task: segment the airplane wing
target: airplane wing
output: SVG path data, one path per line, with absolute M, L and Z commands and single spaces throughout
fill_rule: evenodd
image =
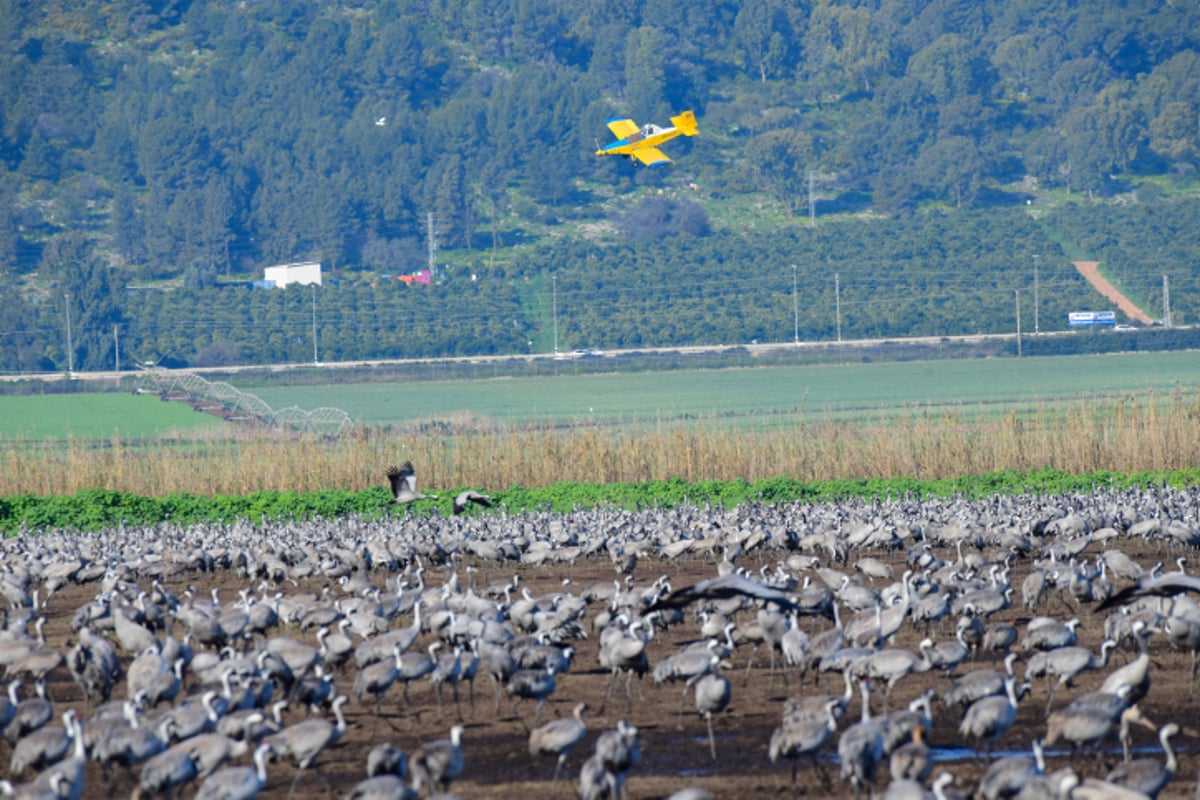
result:
M 636 158 L 643 164 L 647 166 L 654 166 L 669 163 L 671 163 L 671 159 L 667 157 L 664 153 L 657 148 L 653 147 L 644 147 L 633 150 L 631 155 Z
M 611 118 L 605 123 L 611 132 L 619 139 L 626 138 L 640 130 L 638 126 L 633 120 L 626 118 Z

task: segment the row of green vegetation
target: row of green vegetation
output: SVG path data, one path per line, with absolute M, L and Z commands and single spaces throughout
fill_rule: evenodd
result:
M 857 498 L 877 500 L 960 496 L 974 498 L 1000 494 L 1059 494 L 1109 488 L 1141 488 L 1166 485 L 1189 486 L 1200 483 L 1200 470 L 1124 474 L 1104 471 L 1075 475 L 1050 468 L 1031 472 L 1008 471 L 943 480 L 869 479 L 805 482 L 783 478 L 748 481 L 686 483 L 680 480 L 608 484 L 561 483 L 538 489 L 514 487 L 491 495 L 505 513 L 541 510 L 561 512 L 593 507 L 670 508 L 685 504 L 710 504 L 731 507 L 745 503 L 829 502 Z M 84 490 L 68 496 L 21 495 L 0 499 L 0 530 L 7 534 L 56 530 L 92 531 L 166 523 L 181 525 L 225 523 L 246 519 L 256 524 L 338 518 L 350 515 L 372 518 L 398 514 L 448 514 L 445 501 L 423 500 L 401 511 L 390 505 L 388 490 L 376 487 L 360 491 L 331 490 L 311 493 L 264 491 L 243 495 L 199 496 L 181 493 L 155 498 L 107 490 Z
M 1126 212 L 1086 205 L 1047 209 L 1036 218 L 1022 209 L 923 215 L 907 220 L 836 221 L 805 229 L 732 233 L 605 245 L 570 239 L 534 246 L 519 267 L 441 269 L 432 285 L 407 286 L 397 281 L 345 281 L 337 285 L 266 290 L 237 287 L 121 291 L 115 274 L 82 236 L 56 240 L 42 269 L 61 292 L 45 302 L 26 302 L 20 293 L 0 287 L 0 332 L 11 347 L 0 347 L 0 371 L 102 370 L 149 362 L 175 367 L 535 353 L 591 348 L 607 349 L 802 340 L 807 341 L 1015 332 L 1064 330 L 1069 311 L 1113 309 L 1078 273 L 1061 241 L 1081 241 L 1110 277 L 1155 317 L 1163 315 L 1163 287 L 1168 284 L 1174 325 L 1200 321 L 1200 286 L 1194 277 L 1194 254 L 1200 246 L 1200 201 L 1182 200 Z M 1195 346 L 1170 333 L 1133 343 L 1092 337 L 1038 342 L 1039 354 Z

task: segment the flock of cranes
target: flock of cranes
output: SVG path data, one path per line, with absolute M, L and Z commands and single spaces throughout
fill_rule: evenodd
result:
M 1 542 L 0 590 L 6 599 L 0 653 L 7 689 L 0 697 L 0 757 L 9 761 L 0 796 L 79 799 L 134 788 L 139 796 L 412 798 L 491 780 L 471 754 L 482 746 L 534 761 L 527 768 L 563 796 L 637 797 L 635 775 L 687 767 L 691 779 L 677 778 L 679 798 L 705 796 L 707 787 L 785 762 L 793 792 L 812 779 L 826 791 L 906 797 L 1152 797 L 1172 782 L 1193 785 L 1194 775 L 1181 775 L 1174 743 L 1198 736 L 1178 710 L 1193 704 L 1187 660 L 1200 651 L 1200 582 L 1187 573 L 1184 557 L 1200 540 L 1200 493 L 1157 489 L 1077 496 L 772 505 L 664 510 L 465 514 L 491 498 L 466 492 L 449 516 L 295 522 L 283 525 L 160 526 L 87 535 L 55 532 L 21 535 Z M 397 504 L 422 498 L 409 464 L 388 472 Z M 476 706 L 474 682 L 481 677 L 494 695 Z M 703 719 L 702 745 L 678 735 Z M 1168 698 L 1151 687 L 1168 681 L 1180 691 Z M 344 764 L 352 739 L 363 754 Z

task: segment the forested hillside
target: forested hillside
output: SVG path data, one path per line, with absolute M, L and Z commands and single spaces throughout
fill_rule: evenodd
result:
M 526 351 L 562 347 L 960 333 L 1013 328 L 1016 302 L 1035 295 L 1032 254 L 1040 257 L 1036 314 L 1062 328 L 1066 312 L 1098 304 L 1068 261 L 1089 256 L 1152 312 L 1168 275 L 1175 322 L 1197 320 L 1195 203 L 1190 189 L 1200 149 L 1200 8 L 1194 3 L 1116 4 L 1100 0 L 951 1 L 761 0 L 672 3 L 661 0 L 342 0 L 338 2 L 137 0 L 0 2 L 0 370 L 110 368 L 118 356 L 188 364 L 311 359 L 318 343 L 323 359 Z M 664 147 L 677 163 L 654 171 L 592 155 L 611 115 L 661 123 L 681 108 L 696 109 L 702 134 Z M 254 291 L 229 283 L 259 278 L 265 265 L 318 259 L 339 283 L 312 290 Z M 426 266 L 432 230 L 437 249 L 433 284 L 408 286 L 387 278 Z

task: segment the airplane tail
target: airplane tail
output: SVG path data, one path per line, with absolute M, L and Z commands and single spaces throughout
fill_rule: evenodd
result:
M 671 117 L 672 124 L 683 134 L 690 137 L 696 135 L 698 132 L 695 116 L 693 111 L 687 110 L 676 116 Z

